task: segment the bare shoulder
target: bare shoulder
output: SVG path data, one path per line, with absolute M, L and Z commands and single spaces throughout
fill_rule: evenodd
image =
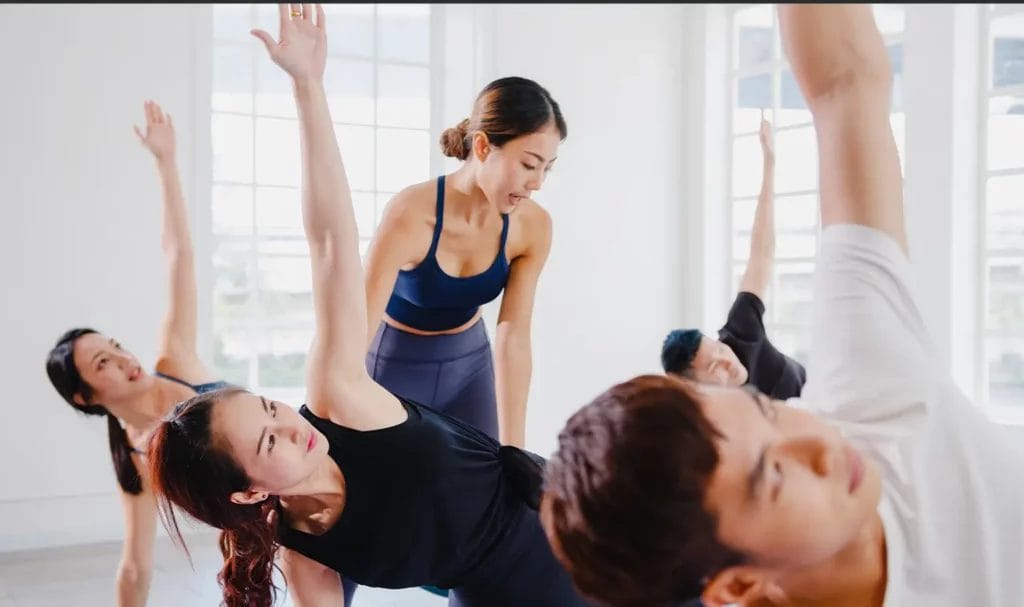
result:
M 518 207 L 511 217 L 517 254 L 523 254 L 533 251 L 546 251 L 550 245 L 552 234 L 552 219 L 550 213 L 539 204 L 531 199 L 525 199 L 519 203 Z M 512 234 L 509 239 L 513 239 Z
M 436 182 L 432 180 L 407 187 L 395 194 L 386 205 L 381 218 L 381 227 L 391 229 L 414 229 L 425 224 L 433 225 L 435 215 L 436 189 Z

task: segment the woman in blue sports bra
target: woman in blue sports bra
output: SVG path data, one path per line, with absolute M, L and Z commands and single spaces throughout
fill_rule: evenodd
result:
M 476 98 L 470 117 L 442 134 L 441 145 L 445 155 L 464 161 L 452 174 L 406 188 L 390 201 L 365 258 L 369 344 L 366 362 L 372 378 L 394 393 L 467 422 L 507 445 L 524 447 L 526 404 L 532 372 L 530 329 L 536 285 L 551 246 L 551 216 L 529 196 L 542 185 L 568 132 L 557 101 L 540 85 L 526 78 L 507 77 L 490 82 Z M 493 357 L 479 307 L 495 299 L 503 290 Z
M 216 381 L 196 354 L 196 290 L 193 254 L 188 228 L 188 221 L 175 159 L 175 136 L 172 120 L 155 102 L 147 101 L 144 105 L 146 120 L 145 133 L 135 126 L 135 131 L 141 142 L 154 156 L 163 186 L 163 222 L 162 245 L 168 265 L 170 302 L 160 330 L 157 361 L 154 374 L 149 374 L 134 356 L 116 340 L 91 329 L 78 328 L 67 331 L 48 354 L 46 368 L 51 383 L 64 400 L 81 413 L 107 417 L 109 446 L 122 496 L 126 534 L 116 580 L 116 594 L 119 607 L 145 605 L 153 569 L 153 544 L 156 526 L 156 505 L 143 458 L 150 434 L 175 404 L 196 394 L 224 387 L 224 382 Z

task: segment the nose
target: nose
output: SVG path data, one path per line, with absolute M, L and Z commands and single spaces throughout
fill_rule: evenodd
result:
M 546 172 L 538 168 L 539 174 L 538 176 L 535 172 L 526 183 L 525 186 L 527 196 L 540 189 L 546 177 Z
M 806 435 L 783 440 L 778 446 L 780 456 L 785 457 L 806 467 L 816 475 L 822 477 L 828 477 L 836 467 L 836 459 L 839 455 L 839 449 L 823 437 Z

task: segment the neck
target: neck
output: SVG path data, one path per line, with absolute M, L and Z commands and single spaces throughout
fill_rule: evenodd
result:
M 143 431 L 157 425 L 176 401 L 176 396 L 167 393 L 159 378 L 153 385 L 142 394 L 132 398 L 130 402 L 117 402 L 103 403 L 108 411 L 129 426 Z
M 851 607 L 858 606 L 879 607 L 883 604 L 887 580 L 885 535 L 880 516 L 874 511 L 872 518 L 854 541 L 828 561 L 813 568 L 781 574 L 778 585 L 785 591 L 788 601 L 783 604 L 787 607 Z
M 450 185 L 451 194 L 445 199 L 446 206 L 454 216 L 459 217 L 470 223 L 482 223 L 487 217 L 493 213 L 493 206 L 479 185 L 476 178 L 476 170 L 472 162 L 467 161 L 454 172 L 447 176 L 446 181 Z
M 321 498 L 326 497 L 344 495 L 345 489 L 345 480 L 343 474 L 338 466 L 330 456 L 325 454 L 320 463 L 309 476 L 296 485 L 282 492 L 280 496 L 283 504 L 290 502 L 302 501 L 306 498 L 317 497 Z

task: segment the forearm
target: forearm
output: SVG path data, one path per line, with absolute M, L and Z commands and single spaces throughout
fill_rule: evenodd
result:
M 511 331 L 499 323 L 495 349 L 496 389 L 499 429 L 499 439 L 502 444 L 515 446 L 521 448 L 525 447 L 525 430 L 526 410 L 532 371 L 532 354 L 529 336 Z
M 322 82 L 307 80 L 293 83 L 299 118 L 303 170 L 302 179 L 302 198 L 304 225 L 307 236 L 312 246 L 320 246 L 332 243 L 349 249 L 357 246 L 358 233 L 347 180 Z
M 156 161 L 161 182 L 163 199 L 162 236 L 162 247 L 167 257 L 178 258 L 192 255 L 192 245 L 188 221 L 188 217 L 183 195 L 178 167 L 174 157 L 160 159 Z
M 137 567 L 122 561 L 117 571 L 116 584 L 117 607 L 143 607 L 146 603 L 152 575 L 151 571 L 144 568 Z
M 769 260 L 774 259 L 775 249 L 774 194 L 774 159 L 766 155 L 763 164 L 763 174 L 762 183 L 753 220 L 750 254 L 751 258 L 760 257 Z

